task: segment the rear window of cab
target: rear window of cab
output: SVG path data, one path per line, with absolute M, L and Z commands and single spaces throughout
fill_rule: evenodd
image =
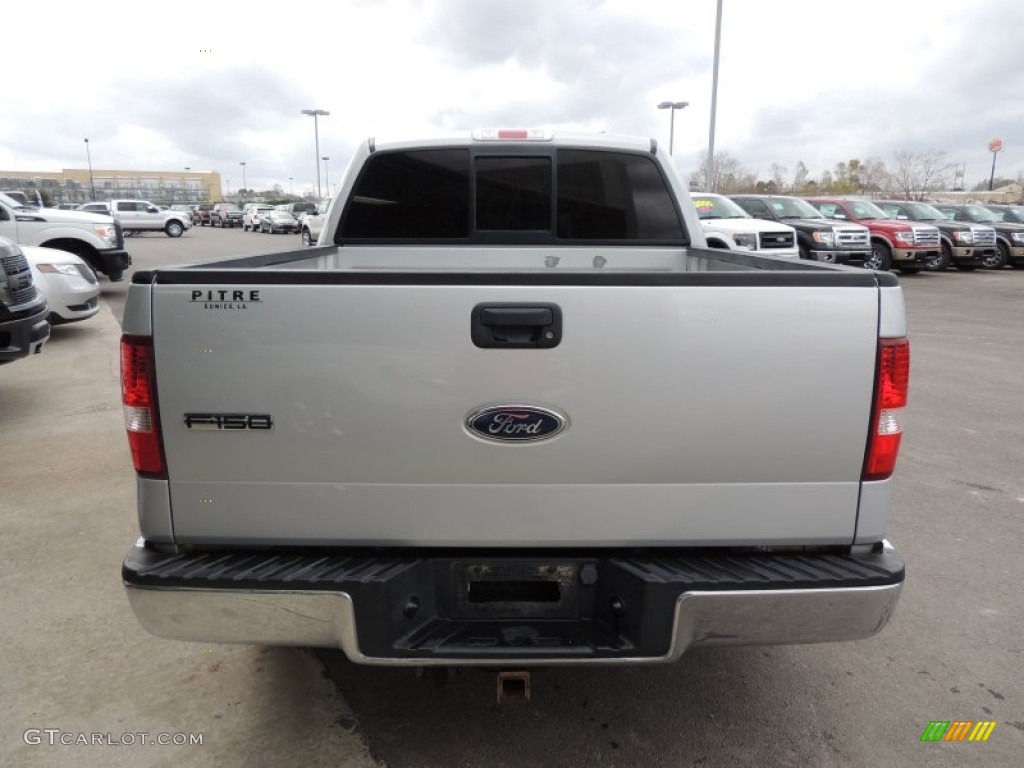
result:
M 371 156 L 357 181 L 343 216 L 336 243 L 417 241 L 490 243 L 623 242 L 686 244 L 685 230 L 668 184 L 654 160 L 647 155 L 605 151 L 561 149 L 545 154 L 474 154 L 466 148 L 381 152 Z

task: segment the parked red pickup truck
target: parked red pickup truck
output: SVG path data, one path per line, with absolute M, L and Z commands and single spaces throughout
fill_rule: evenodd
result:
M 807 201 L 828 218 L 856 222 L 870 229 L 872 257 L 864 265 L 867 269 L 888 270 L 894 267 L 904 274 L 916 274 L 932 262 L 941 257 L 940 234 L 938 228 L 930 225 L 898 221 L 889 217 L 879 207 L 868 201 L 833 197 L 806 197 Z

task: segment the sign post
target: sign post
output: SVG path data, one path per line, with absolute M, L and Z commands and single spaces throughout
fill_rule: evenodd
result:
M 989 191 L 993 191 L 994 175 L 997 153 L 1001 152 L 1004 147 L 1004 143 L 1001 138 L 995 137 L 988 144 L 988 149 L 993 155 L 990 177 L 988 188 Z

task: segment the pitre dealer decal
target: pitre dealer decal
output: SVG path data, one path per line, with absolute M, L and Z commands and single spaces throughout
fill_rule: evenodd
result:
M 516 443 L 541 441 L 551 438 L 565 430 L 568 425 L 567 418 L 550 409 L 524 405 L 512 404 L 481 408 L 473 412 L 467 417 L 465 425 L 471 434 L 491 441 Z
M 202 304 L 204 309 L 231 310 L 248 309 L 250 304 L 256 304 L 262 301 L 259 289 L 192 289 L 190 303 Z

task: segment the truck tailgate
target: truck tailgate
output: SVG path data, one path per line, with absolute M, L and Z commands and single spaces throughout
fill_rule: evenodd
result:
M 295 274 L 247 283 L 244 272 L 233 283 L 154 284 L 152 316 L 160 416 L 168 470 L 174 537 L 180 543 L 447 546 L 576 546 L 848 544 L 854 536 L 877 349 L 878 289 L 861 284 L 802 287 L 785 281 L 689 285 L 625 280 L 583 285 L 461 280 L 325 282 Z M 562 340 L 549 349 L 494 349 L 475 346 L 470 331 L 474 306 L 501 304 L 556 305 L 562 313 Z M 515 444 L 483 440 L 466 429 L 467 417 L 482 406 L 526 403 L 564 415 L 568 427 L 549 440 Z M 272 419 L 273 429 L 188 428 L 185 414 L 229 415 Z

